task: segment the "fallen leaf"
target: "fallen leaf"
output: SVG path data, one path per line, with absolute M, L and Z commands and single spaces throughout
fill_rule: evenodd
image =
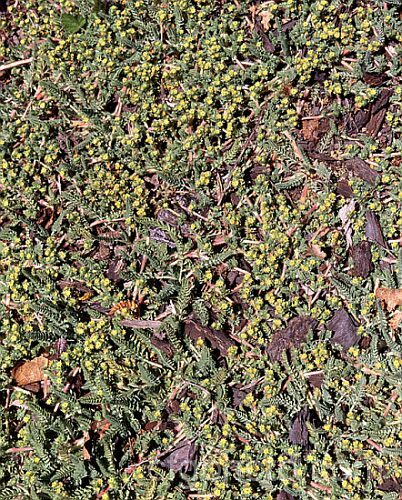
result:
M 321 249 L 319 245 L 315 244 L 312 244 L 307 247 L 306 256 L 314 256 L 323 260 L 327 258 L 327 254 L 322 250 Z
M 265 31 L 268 31 L 271 27 L 271 20 L 273 19 L 272 4 L 271 2 L 263 2 L 259 7 L 259 15 L 261 19 L 261 23 Z
M 309 438 L 308 429 L 306 423 L 308 421 L 309 413 L 308 409 L 304 408 L 299 412 L 294 420 L 288 436 L 289 441 L 293 444 L 300 445 L 304 447 L 309 443 L 308 436 Z
M 220 331 L 201 325 L 195 315 L 191 315 L 185 320 L 184 333 L 190 337 L 193 341 L 197 341 L 200 337 L 201 339 L 209 341 L 213 349 L 218 349 L 222 356 L 226 356 L 228 348 L 237 344 L 227 333 Z
M 366 236 L 369 240 L 373 241 L 383 247 L 386 247 L 385 241 L 383 235 L 381 226 L 377 215 L 370 211 L 366 211 L 366 227 L 365 232 Z
M 363 180 L 372 185 L 376 184 L 378 178 L 380 177 L 378 173 L 373 169 L 363 160 L 359 158 L 354 158 L 345 161 L 345 165 L 348 170 L 353 176 L 358 177 Z
M 42 355 L 29 361 L 26 361 L 17 365 L 11 370 L 11 374 L 17 386 L 22 387 L 35 383 L 45 381 L 46 377 L 43 370 L 51 363 L 48 358 Z
M 310 330 L 312 330 L 317 326 L 318 322 L 314 319 L 308 316 L 300 316 L 290 320 L 287 327 L 275 333 L 266 350 L 269 357 L 272 362 L 280 360 L 283 352 L 295 347 L 299 347 L 305 339 Z
M 276 500 L 295 500 L 295 497 L 289 493 L 283 490 L 279 492 L 276 497 Z
M 96 420 L 91 423 L 90 429 L 91 431 L 96 433 L 98 438 L 101 439 L 104 437 L 107 431 L 110 427 L 111 425 L 110 421 L 105 418 L 101 420 Z
M 83 436 L 71 442 L 71 444 L 72 450 L 81 449 L 82 449 L 83 456 L 84 460 L 90 460 L 91 458 L 90 452 L 88 451 L 87 446 L 86 446 L 89 441 L 90 443 L 90 436 L 88 431 L 83 431 Z
M 318 119 L 309 119 L 307 120 L 302 120 L 302 133 L 303 139 L 309 141 L 313 141 L 317 140 L 317 131 L 319 130 L 320 120 Z
M 375 297 L 385 303 L 389 312 L 394 310 L 398 306 L 402 305 L 402 289 L 378 288 L 375 293 Z
M 391 319 L 390 322 L 390 326 L 392 330 L 396 330 L 402 322 L 402 313 L 401 311 L 397 311 Z
M 334 334 L 331 339 L 331 343 L 337 343 L 342 345 L 344 351 L 346 351 L 358 342 L 359 338 L 356 333 L 358 328 L 355 324 L 353 320 L 346 310 L 342 308 L 342 309 L 337 310 L 331 319 L 327 324 L 327 328 L 333 332 Z
M 195 444 L 187 439 L 183 441 L 160 460 L 160 464 L 163 468 L 167 470 L 171 470 L 175 472 L 182 472 L 187 473 L 195 469 L 195 465 L 197 457 L 198 449 Z
M 360 277 L 367 278 L 373 268 L 372 263 L 372 257 L 370 245 L 369 241 L 361 241 L 359 244 L 351 246 L 351 255 L 354 263 L 353 274 Z

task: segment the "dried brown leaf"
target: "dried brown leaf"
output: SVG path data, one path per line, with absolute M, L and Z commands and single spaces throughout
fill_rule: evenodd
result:
M 386 304 L 387 310 L 391 312 L 398 306 L 402 306 L 402 289 L 378 288 L 375 293 L 376 298 L 380 300 Z
M 319 245 L 315 244 L 312 244 L 308 246 L 306 253 L 307 256 L 314 256 L 320 259 L 324 259 L 323 260 L 327 258 L 327 254 L 322 250 L 321 249 Z
M 347 350 L 358 342 L 359 338 L 356 333 L 358 328 L 355 324 L 353 320 L 346 310 L 342 308 L 342 309 L 337 310 L 331 319 L 327 324 L 327 328 L 333 332 L 334 334 L 331 339 L 331 343 L 336 343 L 341 344 L 345 352 Z
M 402 322 L 402 313 L 401 311 L 397 311 L 391 319 L 390 322 L 390 326 L 392 330 L 396 330 Z
M 318 139 L 317 133 L 320 127 L 320 119 L 310 119 L 306 120 L 302 120 L 302 135 L 304 140 L 310 141 L 314 141 Z
M 196 459 L 197 459 L 198 449 L 195 443 L 186 439 L 180 443 L 160 460 L 162 468 L 176 472 L 182 472 L 187 473 L 195 469 Z
M 48 366 L 49 366 L 50 362 L 48 358 L 42 355 L 35 358 L 17 365 L 11 370 L 11 374 L 13 378 L 16 385 L 22 387 L 32 384 L 44 381 L 46 377 L 43 370 Z
M 373 241 L 383 247 L 386 247 L 385 241 L 383 235 L 382 229 L 377 215 L 369 210 L 366 214 L 366 228 L 365 230 L 366 236 L 369 240 Z
M 372 263 L 372 257 L 370 245 L 369 241 L 362 241 L 359 243 L 351 247 L 351 254 L 353 261 L 354 265 L 353 274 L 360 277 L 367 278 L 373 268 Z
M 191 315 L 190 317 L 185 320 L 184 332 L 194 341 L 196 341 L 200 338 L 209 341 L 213 349 L 218 349 L 222 356 L 226 356 L 228 348 L 237 344 L 227 333 L 203 326 L 199 323 L 195 315 Z
M 107 431 L 110 427 L 111 425 L 110 421 L 105 418 L 103 419 L 98 421 L 98 420 L 93 421 L 90 428 L 91 431 L 96 433 L 98 438 L 101 439 L 104 437 Z
M 295 347 L 299 347 L 307 336 L 308 332 L 316 327 L 318 323 L 316 320 L 308 316 L 301 316 L 294 318 L 288 323 L 287 327 L 279 331 L 274 334 L 272 340 L 267 347 L 267 353 L 271 360 L 272 361 L 277 361 L 281 359 L 283 352 Z
M 353 243 L 352 238 L 352 225 L 349 216 L 354 210 L 356 206 L 356 202 L 352 199 L 347 203 L 339 210 L 338 215 L 342 222 L 342 228 L 345 234 L 346 241 L 347 245 L 347 248 L 351 247 Z

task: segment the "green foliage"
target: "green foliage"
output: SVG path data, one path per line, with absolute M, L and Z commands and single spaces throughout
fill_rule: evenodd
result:
M 86 24 L 86 20 L 84 17 L 80 16 L 76 16 L 69 14 L 63 14 L 61 17 L 61 23 L 63 27 L 67 33 L 72 34 L 76 33 Z

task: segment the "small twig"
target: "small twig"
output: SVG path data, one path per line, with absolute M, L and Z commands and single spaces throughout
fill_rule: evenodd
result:
M 398 396 L 398 393 L 395 391 L 393 391 L 391 396 L 390 401 L 385 410 L 383 416 L 386 418 L 390 410 L 393 403 L 394 403 Z
M 120 321 L 120 325 L 124 326 L 141 329 L 146 329 L 148 328 L 155 329 L 159 328 L 162 324 L 162 322 L 161 321 L 151 320 L 127 320 L 129 319 Z
M 13 447 L 6 450 L 6 453 L 12 453 L 29 452 L 33 451 L 35 450 L 31 447 Z
M 321 491 L 323 491 L 329 494 L 331 494 L 332 490 L 330 487 L 322 485 L 322 484 L 314 482 L 311 482 L 310 484 L 312 487 Z
M 12 68 L 24 65 L 29 64 L 33 61 L 33 58 L 27 58 L 27 59 L 11 62 L 7 63 L 1 66 L 0 67 L 0 71 L 4 71 Z
M 309 120 L 319 120 L 325 117 L 326 116 L 321 114 L 319 115 L 314 115 L 306 116 L 301 118 L 302 121 Z
M 369 444 L 375 449 L 380 452 L 384 451 L 383 450 L 383 448 L 372 440 L 372 439 L 368 438 L 370 439 L 366 439 L 366 442 Z

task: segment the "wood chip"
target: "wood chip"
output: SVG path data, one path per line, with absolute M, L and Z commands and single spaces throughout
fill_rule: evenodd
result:
M 363 160 L 359 158 L 354 158 L 345 161 L 344 164 L 347 169 L 353 176 L 358 177 L 368 183 L 368 184 L 375 185 L 380 176 L 377 172 L 373 169 Z
M 368 211 L 366 214 L 366 226 L 365 233 L 367 238 L 385 248 L 386 246 L 378 216 L 374 212 Z
M 280 360 L 283 352 L 293 348 L 299 347 L 305 340 L 309 331 L 314 329 L 318 323 L 316 320 L 308 316 L 299 316 L 289 321 L 288 325 L 284 329 L 280 330 L 274 334 L 272 340 L 268 345 L 266 350 L 268 355 L 272 362 Z
M 162 321 L 148 320 L 130 320 L 126 319 L 119 322 L 123 326 L 140 329 L 148 329 L 146 328 L 154 329 L 158 328 L 162 325 Z
M 217 349 L 222 356 L 226 356 L 229 347 L 236 345 L 236 343 L 227 333 L 203 326 L 199 322 L 195 315 L 192 315 L 185 320 L 184 333 L 190 337 L 193 341 L 197 341 L 200 338 L 209 342 L 213 349 Z
M 370 245 L 369 241 L 361 241 L 361 242 L 351 247 L 351 254 L 354 265 L 353 274 L 360 277 L 367 278 L 372 270 L 373 268 L 372 261 L 372 257 Z
M 357 334 L 357 326 L 354 322 L 352 318 L 345 309 L 342 308 L 336 311 L 331 320 L 327 322 L 327 328 L 333 332 L 334 334 L 331 339 L 331 343 L 337 343 L 342 345 L 344 351 L 346 351 L 358 342 L 359 338 Z
M 305 408 L 299 411 L 294 420 L 291 428 L 289 434 L 288 438 L 291 443 L 294 444 L 300 445 L 304 447 L 308 445 L 309 441 L 308 437 L 309 437 L 308 429 L 306 423 L 309 418 L 309 412 L 307 408 Z
M 170 471 L 187 473 L 195 469 L 197 458 L 198 452 L 198 448 L 195 443 L 186 439 L 180 443 L 160 460 L 161 467 L 165 469 Z

